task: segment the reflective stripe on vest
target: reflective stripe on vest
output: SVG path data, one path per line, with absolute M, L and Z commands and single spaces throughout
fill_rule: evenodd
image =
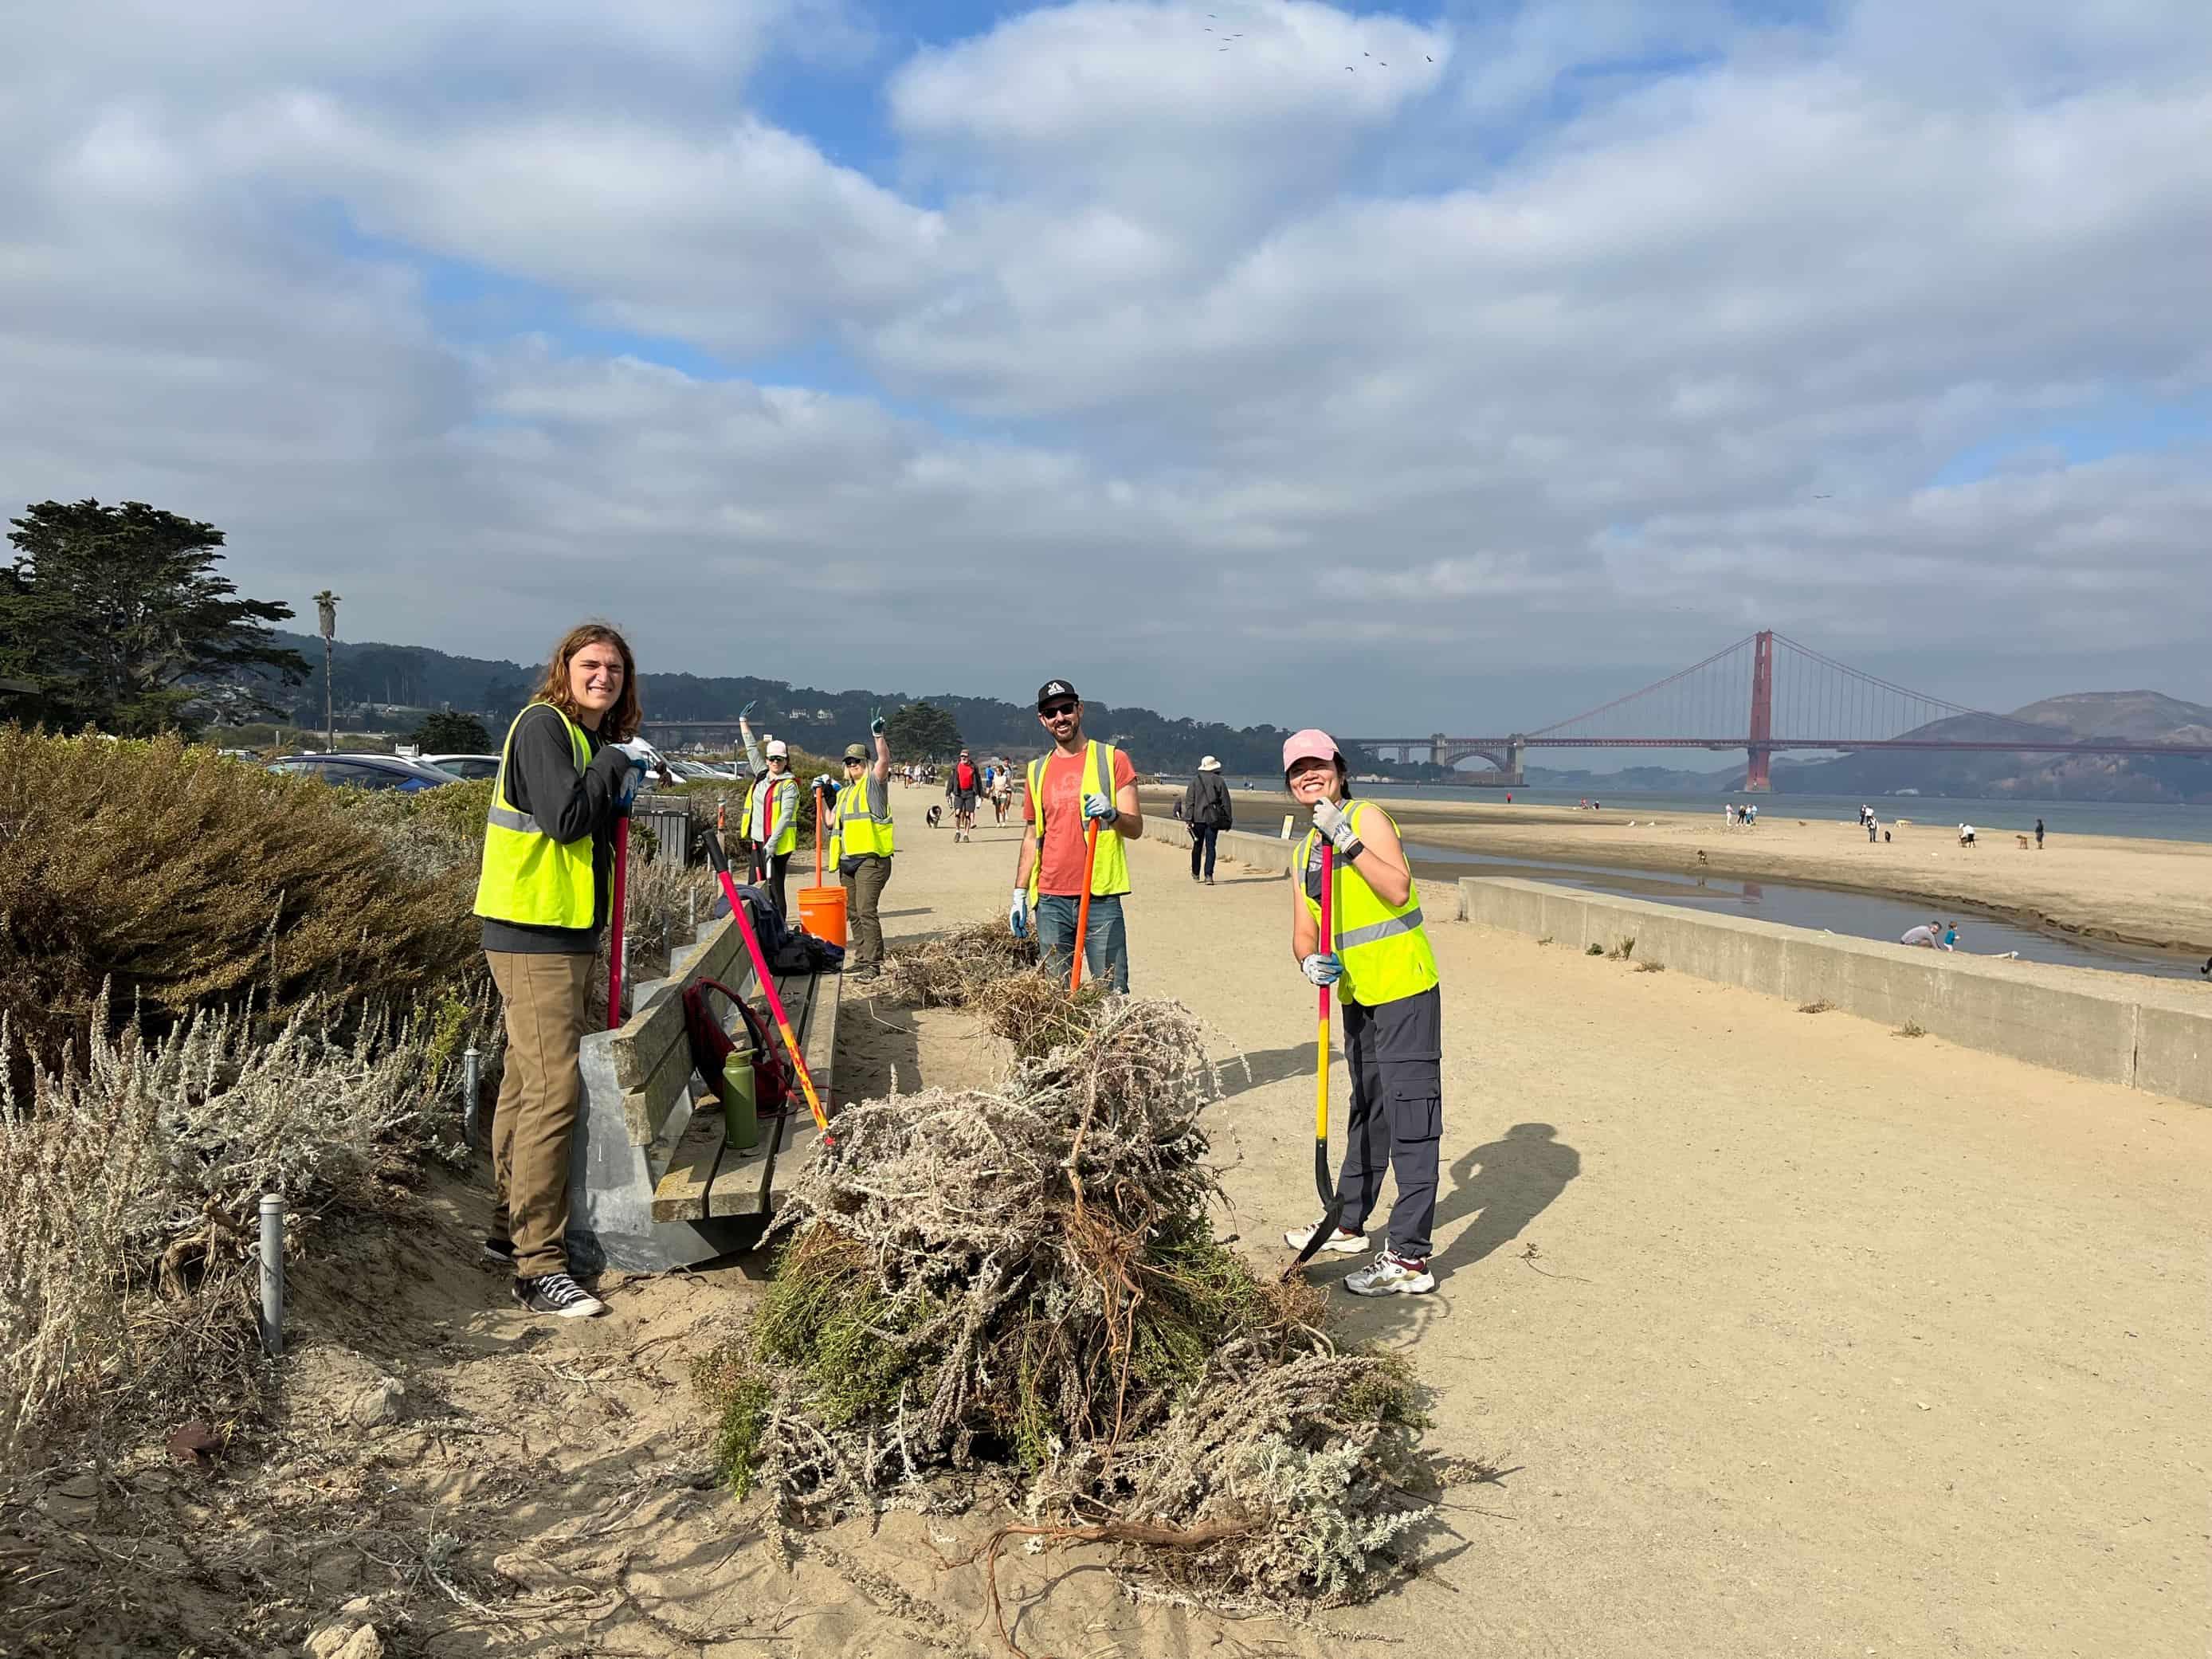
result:
M 1439 982 L 1432 951 L 1425 936 L 1417 884 L 1410 886 L 1405 904 L 1395 907 L 1385 904 L 1356 868 L 1340 858 L 1335 862 L 1337 888 L 1333 922 L 1337 933 L 1332 947 L 1343 962 L 1344 974 L 1337 989 L 1346 1000 L 1372 1007 L 1419 994 Z M 1300 847 L 1296 866 L 1309 914 L 1319 923 L 1320 908 L 1316 896 L 1305 886 L 1309 875 L 1318 884 L 1318 834 L 1310 830 Z M 1371 811 L 1395 826 L 1382 807 L 1355 799 L 1347 810 L 1356 836 L 1365 815 Z
M 1130 890 L 1126 851 L 1121 833 L 1101 827 L 1092 868 L 1091 891 L 1094 897 L 1126 893 Z M 1027 777 L 1029 797 L 1035 812 L 1036 857 L 1032 860 L 1027 897 L 1033 905 L 1039 896 L 1046 835 L 1044 773 L 1055 756 L 1049 754 L 1028 764 Z M 1091 775 L 1097 790 L 1111 800 L 1117 799 L 1114 781 L 1117 751 L 1111 744 L 1088 741 L 1084 768 Z M 1081 840 L 1085 826 L 1079 823 L 1076 833 Z M 1079 785 L 1077 798 L 1087 792 Z
M 588 834 L 574 842 L 562 843 L 540 826 L 534 816 L 513 806 L 507 787 L 515 733 L 523 720 L 544 705 L 532 704 L 515 718 L 504 743 L 488 818 L 474 914 L 486 918 L 526 925 L 586 929 L 593 925 L 596 898 L 592 837 Z M 592 752 L 582 728 L 555 708 L 569 737 L 573 758 L 580 775 L 589 765 Z
M 797 842 L 797 779 L 787 772 L 782 775 L 763 774 L 747 793 L 739 833 L 746 840 L 769 842 L 767 851 L 774 856 L 795 851 Z
M 838 857 L 871 854 L 890 856 L 895 849 L 893 823 L 888 810 L 880 818 L 872 814 L 867 793 L 872 780 L 864 773 L 860 779 L 840 790 L 836 804 L 838 820 L 833 847 Z

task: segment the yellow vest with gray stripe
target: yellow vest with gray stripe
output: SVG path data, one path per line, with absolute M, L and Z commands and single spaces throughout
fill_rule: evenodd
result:
M 782 775 L 765 773 L 749 789 L 741 820 L 740 833 L 744 839 L 756 842 L 769 841 L 766 851 L 773 856 L 792 853 L 796 849 L 798 787 L 796 778 L 787 771 Z M 766 834 L 772 825 L 775 831 L 772 839 Z
M 889 857 L 894 853 L 894 830 L 888 809 L 888 789 L 885 786 L 886 811 L 879 819 L 871 813 L 868 795 L 872 778 L 865 770 L 860 779 L 841 788 L 836 798 L 837 823 L 830 855 L 834 859 L 872 854 Z
M 514 805 L 507 787 L 516 728 L 540 705 L 532 704 L 515 718 L 504 743 L 487 823 L 475 912 L 479 916 L 520 924 L 578 929 L 593 926 L 596 897 L 592 839 L 589 833 L 572 843 L 562 843 Z M 590 764 L 590 748 L 583 730 L 556 708 L 553 709 L 568 731 L 579 775 Z
M 1126 894 L 1131 890 L 1123 838 L 1118 832 L 1101 825 L 1092 867 L 1091 890 L 1092 896 Z M 1026 775 L 1029 798 L 1034 807 L 1036 853 L 1032 861 L 1027 891 L 1028 900 L 1033 906 L 1038 899 L 1046 832 L 1043 776 L 1053 757 L 1050 753 L 1029 763 Z M 1077 792 L 1079 803 L 1084 793 L 1103 793 L 1110 802 L 1117 799 L 1114 781 L 1117 750 L 1110 744 L 1092 741 L 1087 742 L 1085 765 L 1091 780 Z M 1080 837 L 1087 827 L 1079 823 L 1077 832 Z
M 1340 857 L 1334 862 L 1337 878 L 1333 920 L 1336 938 L 1321 948 L 1334 951 L 1343 963 L 1343 975 L 1336 988 L 1345 999 L 1370 1007 L 1417 995 L 1439 983 L 1432 950 L 1425 934 L 1418 886 L 1410 883 L 1406 902 L 1395 907 L 1385 904 L 1359 872 Z M 1297 866 L 1308 911 L 1318 925 L 1321 908 L 1312 889 L 1318 883 L 1320 836 L 1310 829 L 1301 845 Z M 1370 813 L 1396 827 L 1382 808 L 1356 799 L 1347 809 L 1355 836 Z

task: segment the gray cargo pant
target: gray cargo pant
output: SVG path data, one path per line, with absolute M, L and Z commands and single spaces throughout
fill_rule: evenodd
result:
M 1350 1001 L 1342 1004 L 1346 1059 L 1352 1098 L 1347 1125 L 1347 1146 L 1337 1189 L 1343 1206 L 1340 1224 L 1347 1231 L 1362 1232 L 1379 1199 L 1385 1169 L 1395 1176 L 1397 1194 L 1389 1215 L 1387 1245 L 1401 1260 L 1425 1260 L 1430 1255 L 1438 1190 L 1441 1125 L 1440 992 L 1434 987 L 1413 997 L 1370 1008 Z

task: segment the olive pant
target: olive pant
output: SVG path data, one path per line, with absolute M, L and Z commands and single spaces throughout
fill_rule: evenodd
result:
M 486 952 L 490 970 L 502 998 L 507 1040 L 502 1081 L 490 1129 L 496 1194 L 491 1233 L 513 1239 L 518 1277 L 532 1278 L 568 1269 L 565 1244 L 573 1138 L 582 1098 L 578 1048 L 586 1028 L 588 984 L 594 959 L 587 955 Z
M 841 860 L 840 881 L 847 894 L 848 919 L 848 967 L 865 971 L 880 968 L 885 950 L 878 912 L 880 896 L 890 876 L 892 859 L 886 855 L 871 854 L 855 855 L 849 860 L 855 867 L 848 871 Z

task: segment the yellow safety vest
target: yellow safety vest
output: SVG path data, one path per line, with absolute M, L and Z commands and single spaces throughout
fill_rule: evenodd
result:
M 833 860 L 872 854 L 890 857 L 894 852 L 894 830 L 886 800 L 886 812 L 880 819 L 871 814 L 867 793 L 872 780 L 865 771 L 859 780 L 841 788 L 836 798 L 837 825 L 831 842 L 830 855 Z
M 784 775 L 764 774 L 749 790 L 739 831 L 744 839 L 757 842 L 769 840 L 768 852 L 773 855 L 793 853 L 797 842 L 797 779 L 787 772 Z M 765 833 L 772 825 L 775 832 L 771 839 Z
M 1395 907 L 1384 904 L 1358 871 L 1340 858 L 1334 861 L 1337 878 L 1333 919 L 1335 939 L 1322 942 L 1323 951 L 1334 950 L 1343 963 L 1343 975 L 1335 988 L 1344 999 L 1371 1007 L 1419 994 L 1439 983 L 1432 949 L 1425 936 L 1417 884 L 1410 885 L 1406 902 Z M 1308 911 L 1318 926 L 1321 907 L 1313 890 L 1320 880 L 1319 833 L 1310 829 L 1302 842 L 1296 866 Z M 1385 810 L 1370 803 L 1355 799 L 1347 810 L 1356 836 L 1365 815 L 1371 811 L 1397 828 Z
M 532 704 L 516 717 L 505 740 L 487 822 L 474 914 L 486 918 L 522 924 L 579 929 L 593 926 L 596 896 L 592 837 L 587 834 L 574 842 L 562 843 L 514 805 L 507 787 L 515 731 L 538 704 Z M 592 754 L 583 729 L 554 707 L 568 732 L 579 774 L 588 766 Z
M 1092 866 L 1091 890 L 1092 896 L 1124 894 L 1131 890 L 1123 838 L 1118 832 L 1102 826 Z M 1028 898 L 1033 905 L 1038 899 L 1046 836 L 1043 777 L 1054 756 L 1049 754 L 1029 763 L 1026 775 L 1029 799 L 1034 804 L 1036 849 L 1028 884 Z M 1111 801 L 1117 798 L 1114 781 L 1117 752 L 1111 744 L 1088 741 L 1085 765 L 1097 784 L 1095 791 L 1081 790 L 1078 793 L 1102 793 Z M 1079 837 L 1085 826 L 1078 825 Z

